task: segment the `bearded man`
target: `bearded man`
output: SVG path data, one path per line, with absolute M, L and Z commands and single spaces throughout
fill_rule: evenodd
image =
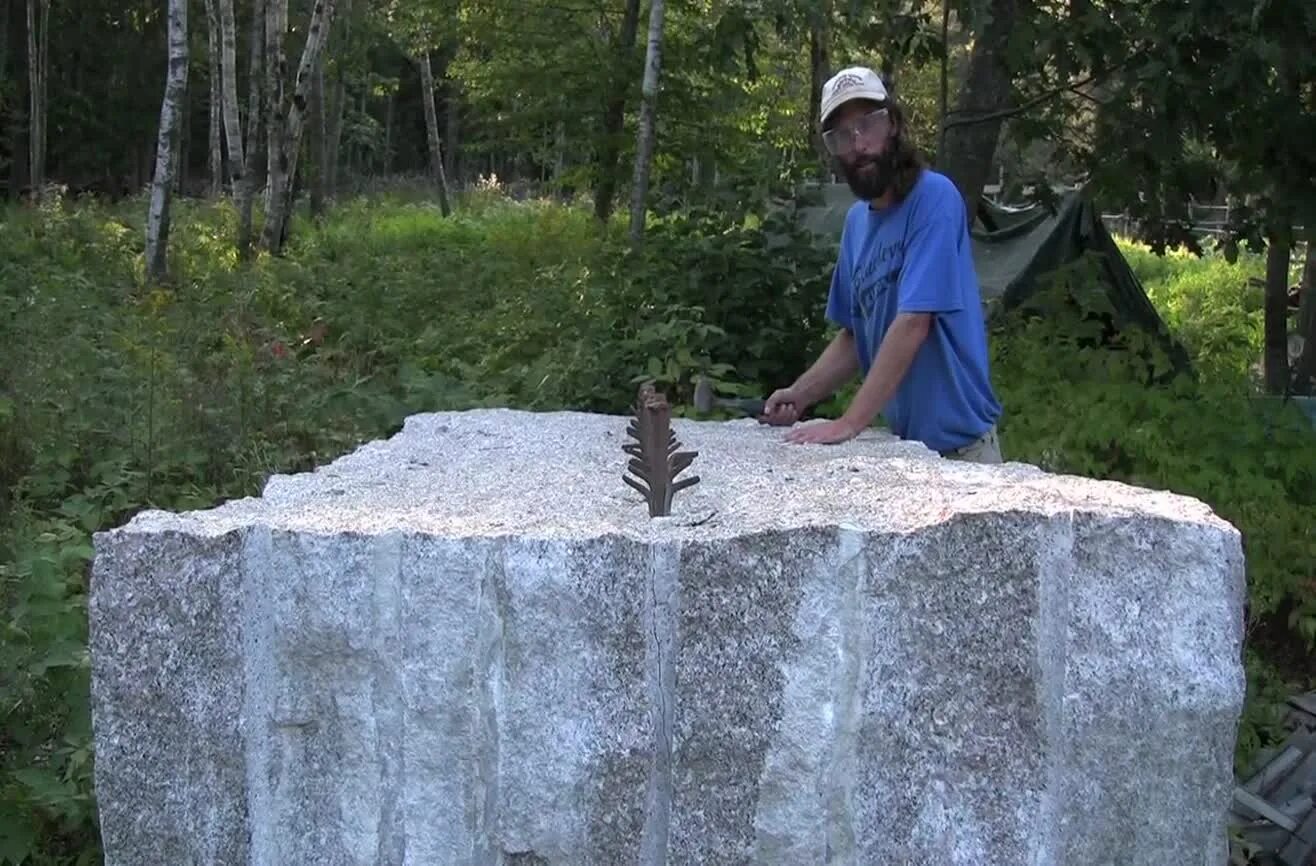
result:
M 901 107 L 889 96 L 879 76 L 869 68 L 853 67 L 840 71 L 823 86 L 820 121 L 824 143 L 858 200 L 847 213 L 825 315 L 840 330 L 815 363 L 790 386 L 776 391 L 766 400 L 762 422 L 792 427 L 809 407 L 824 400 L 858 373 L 863 373 L 863 384 L 840 419 L 800 425 L 786 435 L 792 443 L 833 444 L 851 439 L 882 415 L 891 431 L 901 438 L 920 441 L 945 457 L 989 463 L 1002 462 L 996 425 L 1002 410 L 991 384 L 985 324 L 964 202 L 950 178 L 925 166 L 910 138 Z

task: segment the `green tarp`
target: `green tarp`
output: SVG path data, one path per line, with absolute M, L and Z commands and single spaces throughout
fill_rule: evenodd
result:
M 985 202 L 971 234 L 975 263 L 986 306 L 991 314 L 1013 309 L 1026 301 L 1037 288 L 1039 278 L 1088 252 L 1099 253 L 1100 280 L 1118 319 L 1110 324 L 1119 331 L 1133 324 L 1158 337 L 1178 370 L 1189 369 L 1188 355 L 1172 336 L 1090 201 L 1078 191 L 1062 194 L 1054 211 L 1040 204 L 1025 208 L 1003 208 Z M 830 184 L 817 189 L 822 201 L 801 205 L 797 212 L 804 226 L 821 235 L 839 241 L 845 218 L 855 199 L 847 184 Z

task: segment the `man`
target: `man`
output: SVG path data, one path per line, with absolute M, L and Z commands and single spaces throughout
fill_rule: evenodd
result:
M 869 68 L 853 67 L 838 72 L 823 88 L 820 120 L 824 142 L 859 200 L 848 210 L 825 315 L 841 330 L 813 365 L 789 387 L 775 391 L 766 402 L 762 422 L 792 426 L 809 406 L 826 399 L 862 369 L 864 382 L 843 416 L 833 421 L 802 425 L 786 435 L 794 443 L 839 443 L 858 435 L 881 413 L 895 435 L 919 441 L 946 457 L 994 463 L 1002 462 L 995 426 L 1002 410 L 990 382 L 986 333 L 963 199 L 950 179 L 924 166 L 909 138 L 901 109 L 889 96 L 879 76 Z

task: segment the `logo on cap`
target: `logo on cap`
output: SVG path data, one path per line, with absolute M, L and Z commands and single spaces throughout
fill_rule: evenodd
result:
M 836 93 L 863 85 L 863 80 L 860 76 L 853 74 L 844 74 L 838 77 L 834 85 L 833 93 Z

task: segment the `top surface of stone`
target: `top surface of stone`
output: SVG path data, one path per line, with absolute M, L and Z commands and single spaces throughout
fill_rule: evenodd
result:
M 495 409 L 413 415 L 394 438 L 369 444 L 311 473 L 271 477 L 261 497 L 233 501 L 211 510 L 177 515 L 159 511 L 142 512 L 120 531 L 219 534 L 250 525 L 317 534 L 413 532 L 459 537 L 514 535 L 562 539 L 615 535 L 652 539 L 700 539 L 832 524 L 870 531 L 903 532 L 943 521 L 957 513 L 1018 510 L 1050 515 L 1073 510 L 1154 517 L 1226 527 L 1208 507 L 1194 499 L 1108 482 L 1049 474 L 1026 464 L 987 466 L 945 460 L 918 443 L 901 441 L 875 428 L 841 445 L 795 445 L 784 441 L 785 429 L 759 425 L 755 420 L 705 421 L 677 418 L 671 422 L 682 449 L 699 452 L 692 466 L 678 477 L 700 476 L 700 483 L 675 494 L 671 517 L 651 519 L 641 495 L 624 483 L 628 416 Z

